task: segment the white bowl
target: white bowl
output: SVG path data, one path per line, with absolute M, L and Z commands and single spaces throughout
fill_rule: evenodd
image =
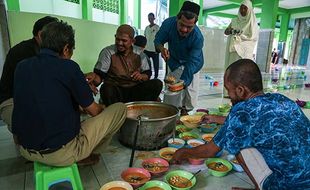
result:
M 243 172 L 244 171 L 241 165 L 234 162 L 233 161 L 235 158 L 235 156 L 230 154 L 231 155 L 227 155 L 227 159 L 232 165 L 234 170 L 238 172 Z

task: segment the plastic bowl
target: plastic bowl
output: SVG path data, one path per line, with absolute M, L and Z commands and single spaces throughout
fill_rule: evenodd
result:
M 203 112 L 201 113 L 207 113 L 208 115 L 209 111 L 210 110 L 204 109 L 197 109 L 196 112 L 201 112 L 199 113 Z
M 197 115 L 185 115 L 187 116 L 182 116 L 180 119 L 180 120 L 186 127 L 191 128 L 197 128 L 199 125 L 201 121 L 201 117 L 203 116 Z
M 176 127 L 176 131 L 180 132 L 180 133 L 184 132 L 188 132 L 192 130 L 191 128 L 188 128 L 184 125 L 177 125 Z
M 228 113 L 230 110 L 231 106 L 228 104 L 223 104 L 218 107 L 219 112 L 226 113 Z
M 191 179 L 191 184 L 192 182 L 191 186 L 189 186 L 184 188 L 180 188 L 173 185 L 169 183 L 171 177 L 178 176 L 183 177 L 189 180 L 193 175 L 193 174 L 184 170 L 174 170 L 176 171 L 172 171 L 166 174 L 164 180 L 165 178 L 165 182 L 169 184 L 172 188 L 172 189 L 179 190 L 188 190 L 192 188 L 196 183 L 196 177 L 193 177 L 193 179 Z
M 187 141 L 187 143 L 190 149 L 191 148 L 201 145 L 206 143 L 202 140 L 198 139 L 191 139 Z
M 304 107 L 305 108 L 310 109 L 310 101 L 307 101 Z
M 141 186 L 146 183 L 146 182 L 150 180 L 151 176 L 151 174 L 146 169 L 142 168 L 128 168 L 122 172 L 121 175 L 122 179 L 130 184 L 135 188 L 137 188 Z
M 187 141 L 191 139 L 199 139 L 200 136 L 198 134 L 191 132 L 184 132 L 179 134 L 179 138 L 183 139 L 183 140 Z
M 171 160 L 174 153 L 177 149 L 177 148 L 170 147 L 166 147 L 159 150 L 159 156 L 164 159 L 168 161 L 169 161 Z
M 229 161 L 219 158 L 210 158 L 206 160 L 205 163 L 208 168 L 208 170 L 209 174 L 210 174 L 217 177 L 221 177 L 226 175 L 232 170 L 232 166 Z M 220 163 L 224 165 L 228 168 L 226 171 L 219 171 L 209 168 L 208 164 L 212 163 L 214 162 Z
M 167 84 L 169 90 L 173 92 L 179 91 L 183 89 L 184 87 L 184 82 L 185 81 L 181 80 L 179 82 L 172 84 Z
M 216 134 L 211 133 L 209 134 L 204 134 L 202 135 L 202 139 L 206 142 L 210 142 L 215 135 Z
M 179 138 L 170 138 L 168 141 L 168 147 L 178 148 L 182 148 L 185 144 L 185 141 L 183 139 Z
M 201 132 L 206 133 L 210 133 L 217 129 L 218 125 L 214 123 L 209 123 L 211 124 L 201 124 L 200 127 Z
M 234 170 L 238 172 L 242 172 L 244 171 L 241 165 L 239 164 L 234 155 L 228 155 L 227 158 L 227 160 L 231 163 Z
M 160 158 L 151 158 L 144 160 L 142 163 L 142 167 L 147 170 L 153 175 L 155 176 L 159 176 L 163 174 L 167 171 L 168 171 L 169 167 L 169 163 L 164 159 Z
M 166 183 L 161 181 L 156 180 L 152 180 L 146 183 L 140 188 L 138 189 L 141 190 L 148 190 L 148 189 L 157 187 L 162 189 L 163 190 L 172 190 L 170 186 Z
M 122 181 L 112 181 L 110 182 L 109 182 L 104 185 L 99 189 L 102 190 L 108 190 L 112 188 L 122 188 L 128 190 L 133 190 L 133 188 L 128 182 Z
M 195 158 L 189 158 L 188 160 L 191 165 L 199 165 L 203 164 L 205 159 Z

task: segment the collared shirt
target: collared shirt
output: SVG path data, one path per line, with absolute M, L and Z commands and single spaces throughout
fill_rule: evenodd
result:
M 33 57 L 39 53 L 39 47 L 34 37 L 33 39 L 26 40 L 21 42 L 10 49 L 6 57 L 0 82 L 0 104 L 4 101 L 8 99 L 13 97 L 13 90 L 14 74 L 17 64 L 21 61 L 27 58 Z
M 15 71 L 14 92 L 14 107 L 12 119 L 12 132 L 17 135 L 19 141 L 22 146 L 29 149 L 40 150 L 57 148 L 66 144 L 78 135 L 81 127 L 80 122 L 80 114 L 78 106 L 87 107 L 94 101 L 91 90 L 78 64 L 71 60 L 60 58 L 55 52 L 48 49 L 42 49 L 39 55 L 25 60 L 19 63 Z
M 237 104 L 233 107 L 226 120 L 223 126 L 213 139 L 215 144 L 233 154 L 237 154 L 243 149 L 252 147 L 257 149 L 263 156 L 268 166 L 273 172 L 266 180 L 263 185 L 264 189 L 282 189 L 305 189 L 310 188 L 310 122 L 295 102 L 280 94 L 265 94 Z
M 103 78 L 105 83 L 109 83 L 123 87 L 131 87 L 137 85 L 141 81 L 136 81 L 132 79 L 131 75 L 136 71 L 147 74 L 149 77 L 151 74 L 147 56 L 142 52 L 144 51 L 135 46 L 132 47 L 132 51 L 126 56 L 117 52 L 117 49 L 115 45 L 112 45 L 105 48 L 100 52 L 98 60 L 95 66 L 94 72 L 98 74 Z
M 147 39 L 147 43 L 145 49 L 146 51 L 155 52 L 156 52 L 154 44 L 154 41 L 156 33 L 159 31 L 159 26 L 156 24 L 152 26 L 148 25 L 145 29 L 144 34 Z
M 202 49 L 203 48 L 204 40 L 203 36 L 199 28 L 195 25 L 193 30 L 191 32 L 187 37 L 180 37 L 177 28 L 177 17 L 170 17 L 163 22 L 162 25 L 156 35 L 154 42 L 155 46 L 161 44 L 163 45 L 168 42 L 170 57 L 167 62 L 169 67 L 171 71 L 173 71 L 182 65 L 184 66 L 184 70 L 181 76 L 181 79 L 184 80 L 184 84 L 187 86 L 191 83 L 193 79 L 193 75 L 199 71 L 202 68 L 204 61 Z

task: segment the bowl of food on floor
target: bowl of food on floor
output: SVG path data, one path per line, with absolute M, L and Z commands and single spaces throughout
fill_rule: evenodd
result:
M 217 177 L 221 177 L 227 175 L 232 169 L 232 164 L 228 161 L 224 159 L 218 158 L 210 158 L 206 160 L 205 163 L 208 168 L 208 170 L 209 174 L 210 174 Z
M 196 183 L 196 179 L 195 175 L 193 178 L 193 174 L 187 171 L 183 170 L 175 170 L 166 174 L 164 180 L 173 188 L 171 189 L 180 190 L 188 190 L 192 188 Z
M 159 150 L 159 156 L 164 159 L 168 161 L 170 161 L 172 158 L 174 153 L 176 152 L 177 148 L 170 147 L 166 147 Z
M 148 170 L 147 170 L 143 168 L 128 168 L 121 173 L 121 178 L 125 181 L 127 182 L 135 188 L 137 188 L 141 186 L 151 179 L 151 175 Z
M 169 162 L 162 158 L 151 158 L 144 160 L 142 163 L 142 167 L 147 170 L 151 173 L 151 175 L 155 176 L 159 176 L 163 175 L 167 170 L 168 172 L 169 166 Z
M 146 183 L 141 187 L 140 186 L 139 190 L 172 190 L 170 186 L 166 183 L 162 181 L 154 180 L 152 180 Z
M 112 181 L 110 182 L 109 182 L 103 185 L 100 189 L 101 190 L 133 190 L 133 188 L 128 182 L 122 181 Z

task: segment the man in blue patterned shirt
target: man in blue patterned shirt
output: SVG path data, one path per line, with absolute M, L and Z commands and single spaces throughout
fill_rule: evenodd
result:
M 280 94 L 263 94 L 262 77 L 260 71 L 256 64 L 252 60 L 246 59 L 242 59 L 235 62 L 227 68 L 224 78 L 224 85 L 227 90 L 233 106 L 227 118 L 219 116 L 205 116 L 203 119 L 211 123 L 215 122 L 224 124 L 210 143 L 191 149 L 179 149 L 175 154 L 173 158 L 174 162 L 178 162 L 193 157 L 207 158 L 212 157 L 223 148 L 231 154 L 236 155 L 237 159 L 251 179 L 257 189 L 303 189 L 310 189 L 310 122 L 295 102 Z M 255 170 L 249 170 L 249 168 L 254 168 L 258 166 L 249 165 L 241 151 L 255 148 L 261 155 L 263 160 L 272 172 L 264 181 L 257 181 L 254 175 L 252 175 Z

